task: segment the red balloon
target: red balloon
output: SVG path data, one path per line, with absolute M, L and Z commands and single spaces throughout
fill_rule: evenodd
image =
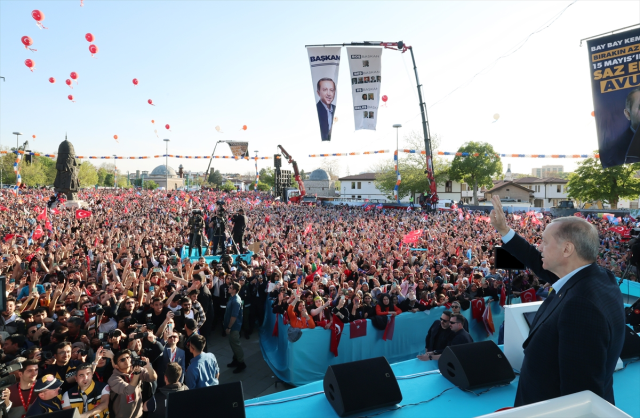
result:
M 35 63 L 34 61 L 30 59 L 26 59 L 25 62 L 25 64 L 32 72 L 35 67 Z
M 23 36 L 21 39 L 22 42 L 25 46 L 25 48 L 32 45 L 33 43 L 32 39 L 28 36 Z
M 49 80 L 50 83 L 55 83 L 56 81 L 54 77 L 50 77 Z
M 93 34 L 89 33 L 88 32 L 85 36 L 85 39 L 89 42 L 91 43 L 94 42 L 95 38 Z
M 73 101 L 73 95 L 68 95 L 68 99 L 72 101 Z
M 98 48 L 96 45 L 92 44 L 89 47 L 89 49 L 92 55 L 97 53 L 99 49 Z
M 137 86 L 139 82 L 138 82 L 137 78 L 135 78 L 132 80 L 133 84 Z
M 70 79 L 66 79 L 65 82 L 66 84 L 72 88 L 72 83 Z
M 170 125 L 168 124 L 166 124 L 165 127 L 168 131 L 170 129 Z
M 243 125 L 242 129 L 245 130 L 247 130 L 247 125 Z
M 153 103 L 152 99 L 148 99 L 148 104 L 153 105 Z
M 37 22 L 41 22 L 45 18 L 44 13 L 36 9 L 37 10 L 33 10 L 31 15 Z
M 78 74 L 75 72 L 71 72 L 70 75 L 71 79 L 76 80 L 78 79 Z
M 382 101 L 386 103 L 388 99 L 389 98 L 385 95 L 382 96 Z

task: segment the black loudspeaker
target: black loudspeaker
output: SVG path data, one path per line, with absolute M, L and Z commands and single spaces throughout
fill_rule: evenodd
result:
M 446 348 L 439 359 L 438 364 L 440 372 L 445 378 L 463 390 L 472 390 L 478 388 L 507 384 L 515 379 L 515 374 L 509 362 L 502 351 L 494 342 L 489 340 L 480 342 L 451 346 Z
M 394 405 L 402 401 L 402 394 L 393 372 L 385 356 L 336 365 L 329 366 L 325 375 L 323 383 L 325 395 L 339 417 L 390 405 Z
M 621 359 L 626 359 L 636 357 L 640 357 L 640 336 L 634 332 L 634 330 L 625 325 L 625 338 L 624 342 L 623 349 L 620 356 Z
M 32 418 L 80 418 L 80 414 L 76 407 L 72 409 L 63 410 L 59 411 L 32 416 Z
M 227 418 L 245 418 L 245 412 L 243 391 L 241 382 L 235 382 L 227 384 L 212 386 L 190 390 L 169 393 L 167 399 L 166 418 L 185 417 L 210 417 L 215 410 L 215 416 Z
M 274 168 L 280 168 L 281 166 L 281 155 L 279 154 L 274 154 Z

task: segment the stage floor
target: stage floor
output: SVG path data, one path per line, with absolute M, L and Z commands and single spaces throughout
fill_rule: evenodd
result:
M 415 377 L 409 376 L 418 373 L 437 370 L 437 361 L 425 362 L 416 359 L 393 364 L 392 368 L 401 388 L 403 400 L 399 405 L 371 410 L 356 415 L 358 416 L 397 417 L 435 417 L 439 418 L 454 417 L 473 417 L 490 413 L 504 407 L 513 406 L 518 381 L 518 377 L 507 386 L 494 388 L 479 395 L 460 390 L 438 373 Z M 247 418 L 281 418 L 286 416 L 315 417 L 338 417 L 323 393 L 323 381 L 318 381 L 313 383 L 278 393 L 245 401 L 246 414 Z M 614 387 L 616 406 L 633 417 L 640 418 L 640 360 L 635 362 L 624 361 L 627 367 L 614 374 Z M 371 383 L 363 381 L 364 386 Z M 480 389 L 477 393 L 487 389 Z

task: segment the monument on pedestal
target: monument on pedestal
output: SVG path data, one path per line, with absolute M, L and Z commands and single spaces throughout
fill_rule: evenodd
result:
M 66 195 L 66 199 L 65 206 L 72 208 L 82 207 L 86 205 L 83 201 L 77 199 L 77 193 L 80 187 L 78 176 L 78 164 L 75 157 L 75 151 L 73 146 L 67 139 L 65 134 L 65 140 L 59 146 L 56 164 L 57 173 L 54 183 L 54 188 L 57 193 Z

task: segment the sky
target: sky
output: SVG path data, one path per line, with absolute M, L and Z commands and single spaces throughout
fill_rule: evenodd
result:
M 210 156 L 217 140 L 248 141 L 251 155 L 274 156 L 280 143 L 307 173 L 322 165 L 323 158 L 309 158 L 308 154 L 394 150 L 397 136 L 393 124 L 400 123 L 400 148 L 405 134 L 422 131 L 419 105 L 410 53 L 383 50 L 381 94 L 388 96 L 387 106 L 380 109 L 376 131 L 354 129 L 348 60 L 342 60 L 338 81 L 337 118 L 330 142 L 321 142 L 306 45 L 369 41 L 404 42 L 413 47 L 432 135 L 439 137 L 439 151 L 455 151 L 467 141 L 485 141 L 500 153 L 589 154 L 597 148 L 586 44 L 579 40 L 640 22 L 640 1 L 577 1 L 549 27 L 533 35 L 516 53 L 497 61 L 531 34 L 545 26 L 572 2 L 561 1 L 545 2 L 349 2 L 83 1 L 25 1 L 0 1 L 0 75 L 7 79 L 0 83 L 0 147 L 16 146 L 14 131 L 22 132 L 34 151 L 55 154 L 66 133 L 78 155 L 150 156 L 165 153 L 165 138 L 169 138 L 169 154 Z M 383 160 L 393 160 L 393 154 L 339 157 L 342 176 L 367 171 Z M 575 169 L 575 160 L 503 158 L 503 166 L 517 173 L 531 173 L 531 168 L 560 162 L 568 172 Z M 223 172 L 254 173 L 254 162 L 213 160 L 213 167 Z M 150 170 L 166 162 L 162 159 L 117 161 L 120 171 Z M 186 170 L 205 171 L 209 160 L 168 159 L 171 168 L 183 164 Z M 45 30 L 38 28 L 30 12 L 36 8 L 45 14 Z M 93 33 L 99 52 L 92 59 L 85 33 Z M 73 70 L 80 75 L 72 90 L 64 82 Z M 26 50 L 20 39 L 29 35 L 37 52 Z M 219 144 L 215 155 L 232 155 L 227 145 Z M 28 58 L 36 62 L 33 73 L 23 63 Z M 259 168 L 273 165 L 273 160 L 260 160 Z

